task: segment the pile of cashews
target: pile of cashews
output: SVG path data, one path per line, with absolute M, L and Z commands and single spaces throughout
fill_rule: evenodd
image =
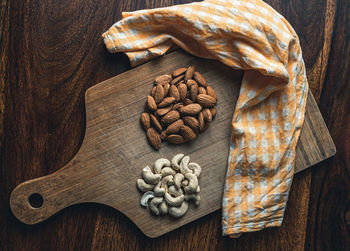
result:
M 179 218 L 185 215 L 188 209 L 188 201 L 193 201 L 196 207 L 200 205 L 200 198 L 199 194 L 200 190 L 198 179 L 201 172 L 201 167 L 196 163 L 190 161 L 190 157 L 181 153 L 174 156 L 171 161 L 164 158 L 158 159 L 154 164 L 153 173 L 151 168 L 147 165 L 142 171 L 142 179 L 137 179 L 137 186 L 140 191 L 144 192 L 140 204 L 145 207 L 149 207 L 150 212 L 155 215 L 164 215 L 168 214 L 175 218 Z

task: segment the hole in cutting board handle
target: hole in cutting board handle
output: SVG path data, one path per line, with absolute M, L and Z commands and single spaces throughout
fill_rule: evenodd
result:
M 29 205 L 34 208 L 40 208 L 43 204 L 43 198 L 40 194 L 36 193 L 34 193 L 30 195 L 28 199 Z

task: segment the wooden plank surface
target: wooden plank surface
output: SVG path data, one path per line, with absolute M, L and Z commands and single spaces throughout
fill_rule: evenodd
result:
M 15 219 L 9 209 L 9 197 L 13 188 L 21 182 L 57 171 L 73 157 L 79 149 L 85 133 L 84 91 L 95 84 L 129 69 L 128 61 L 124 54 L 111 55 L 106 51 L 99 35 L 121 16 L 121 12 L 179 4 L 186 1 L 87 1 L 82 4 L 76 1 L 27 2 L 2 0 L 0 10 L 0 128 L 1 133 L 0 194 L 0 246 L 2 250 L 177 250 L 300 250 L 343 250 L 350 245 L 348 211 L 350 183 L 349 172 L 349 133 L 350 87 L 349 17 L 350 7 L 348 1 L 292 1 L 270 0 L 266 1 L 288 19 L 300 37 L 310 86 L 338 150 L 334 157 L 295 176 L 292 187 L 282 227 L 244 235 L 238 241 L 221 237 L 221 211 L 216 212 L 157 239 L 146 238 L 125 216 L 113 209 L 93 204 L 72 206 L 46 221 L 35 226 L 25 226 Z
M 79 153 L 62 169 L 55 173 L 20 184 L 12 193 L 10 203 L 12 211 L 17 218 L 26 224 L 35 224 L 41 222 L 60 210 L 77 203 L 95 202 L 113 207 L 126 215 L 149 237 L 157 237 L 221 208 L 222 194 L 225 178 L 230 140 L 232 115 L 238 96 L 242 75 L 242 71 L 235 71 L 219 62 L 196 58 L 182 51 L 176 51 L 105 81 L 88 89 L 85 95 L 86 109 L 86 134 Z M 191 143 L 179 145 L 163 144 L 159 151 L 155 151 L 149 146 L 139 121 L 147 96 L 154 85 L 153 80 L 158 76 L 171 73 L 176 68 L 193 65 L 205 78 L 218 95 L 217 116 L 208 129 Z M 170 217 L 153 217 L 139 205 L 141 194 L 136 190 L 135 182 L 140 176 L 142 168 L 148 165 L 152 166 L 155 160 L 163 157 L 170 159 L 178 153 L 185 153 L 202 166 L 202 173 L 200 178 L 201 192 L 201 205 L 197 208 L 191 207 L 185 217 L 175 220 Z M 296 173 L 335 154 L 335 148 L 311 93 L 307 103 L 306 122 L 302 128 L 301 139 L 297 147 Z M 28 198 L 33 194 L 38 194 L 43 197 L 44 204 L 38 208 L 31 207 L 28 203 Z

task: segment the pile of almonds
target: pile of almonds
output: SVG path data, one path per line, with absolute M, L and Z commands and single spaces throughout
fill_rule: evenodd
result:
M 209 86 L 204 78 L 199 72 L 195 72 L 194 65 L 187 68 L 180 68 L 176 70 L 170 75 L 161 75 L 154 79 L 155 86 L 152 90 L 150 96 L 148 96 L 145 108 L 146 111 L 141 114 L 141 123 L 147 135 L 147 139 L 154 149 L 159 150 L 162 140 L 167 141 L 173 144 L 181 144 L 195 139 L 199 133 L 207 129 L 214 116 L 216 115 L 216 109 L 215 107 L 217 98 L 215 91 Z

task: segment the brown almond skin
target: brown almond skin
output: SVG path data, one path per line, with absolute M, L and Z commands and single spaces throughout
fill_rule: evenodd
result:
M 166 131 L 167 134 L 173 134 L 179 132 L 181 128 L 184 124 L 183 120 L 179 119 L 178 120 L 170 124 L 165 131 Z
M 194 132 L 198 133 L 199 131 L 199 123 L 197 119 L 195 117 L 191 116 L 184 116 L 182 119 L 185 125 L 189 126 Z
M 202 132 L 205 124 L 204 120 L 204 116 L 202 112 L 198 113 L 198 123 L 199 121 L 200 132 Z
M 207 92 L 205 88 L 201 86 L 200 85 L 198 92 L 198 94 L 207 94 Z
M 173 85 L 178 83 L 179 82 L 184 79 L 184 75 L 181 75 L 173 79 L 173 80 L 169 83 Z
M 205 79 L 199 72 L 195 72 L 194 74 L 194 78 L 199 85 L 205 87 L 207 87 L 207 81 Z
M 197 137 L 197 135 L 189 126 L 183 125 L 180 130 L 181 135 L 183 136 L 185 140 L 192 141 Z
M 159 108 L 160 106 L 160 108 L 168 106 L 174 103 L 175 102 L 175 98 L 173 97 L 167 97 L 163 99 L 158 105 Z
M 185 142 L 185 141 L 184 137 L 178 134 L 171 134 L 167 136 L 167 140 L 169 143 L 176 144 L 181 144 Z
M 198 85 L 196 81 L 194 80 L 190 79 L 186 81 L 186 84 L 189 89 L 192 85 Z
M 151 123 L 150 116 L 148 113 L 144 112 L 143 114 L 142 112 L 140 119 L 142 126 L 146 132 L 150 127 Z
M 211 96 L 203 94 L 199 94 L 198 96 L 197 94 L 197 100 L 196 100 L 201 106 L 206 107 L 213 107 L 216 103 L 216 99 Z
M 171 76 L 166 74 L 167 75 L 162 75 L 155 78 L 155 81 L 154 81 L 156 85 L 160 84 L 164 85 L 165 83 L 169 83 L 172 79 L 172 77 Z
M 154 95 L 156 90 L 156 86 L 155 85 L 152 89 L 151 94 L 151 95 L 154 99 Z
M 160 84 L 159 83 L 156 87 L 155 95 L 154 99 L 157 104 L 159 103 L 163 100 L 164 96 L 164 89 L 162 85 Z
M 162 119 L 161 120 L 162 123 L 165 124 L 172 124 L 170 123 L 174 122 L 180 118 L 180 116 L 179 112 L 175 110 L 171 110 L 171 111 L 164 115 Z
M 186 97 L 187 93 L 187 86 L 184 84 L 179 84 L 177 88 L 178 88 L 178 91 L 180 95 L 180 100 L 184 101 Z
M 186 72 L 185 75 L 185 81 L 193 78 L 194 73 L 194 69 L 195 70 L 193 65 L 192 65 L 188 67 Z
M 162 140 L 166 140 L 167 138 L 167 134 L 165 130 L 161 132 L 163 133 L 160 134 L 160 136 Z
M 159 116 L 163 116 L 170 111 L 173 107 L 171 104 L 170 106 L 159 109 L 156 110 L 156 114 Z
M 161 132 L 162 131 L 162 127 L 158 120 L 154 115 L 150 114 L 150 119 L 152 123 L 152 124 L 157 130 L 157 131 Z
M 208 86 L 207 87 L 207 93 L 208 95 L 213 97 L 213 99 L 214 97 L 216 101 L 217 100 L 217 96 L 215 91 L 214 91 L 212 87 Z
M 186 67 L 181 67 L 183 68 L 179 68 L 174 71 L 173 71 L 172 75 L 174 79 L 175 78 L 183 74 L 186 74 L 184 73 L 188 70 L 187 69 Z
M 210 122 L 206 122 L 205 124 L 204 122 L 204 125 L 202 129 L 201 128 L 201 132 L 203 132 L 209 128 Z
M 146 136 L 147 134 L 147 138 L 152 147 L 156 150 L 159 150 L 160 148 L 161 142 L 161 138 L 158 132 L 153 128 L 149 128 L 147 131 Z
M 164 97 L 167 97 L 169 92 L 170 86 L 170 85 L 171 84 L 167 83 L 163 85 L 164 93 Z
M 210 109 L 206 108 L 207 109 L 203 109 L 202 113 L 203 111 L 204 120 L 208 122 L 211 122 L 212 120 L 212 115 L 210 111 Z
M 194 102 L 196 102 L 197 97 L 198 93 L 198 86 L 197 84 L 193 84 L 192 86 L 191 84 L 190 94 L 191 92 L 191 100 Z
M 193 101 L 191 99 L 187 98 L 186 98 L 184 102 L 185 104 L 186 105 L 193 104 Z
M 178 89 L 175 85 L 171 85 L 169 91 L 169 95 L 170 97 L 174 97 L 176 102 L 178 102 L 180 99 L 180 95 Z
M 216 116 L 217 110 L 215 107 L 211 107 L 213 108 L 210 108 L 210 112 L 211 112 L 213 118 Z
M 149 110 L 153 111 L 157 109 L 157 106 L 155 101 L 153 97 L 152 96 L 148 96 L 147 99 L 147 105 Z
M 188 104 L 190 105 L 185 105 L 185 106 L 179 109 L 182 114 L 185 115 L 195 115 L 199 113 L 202 109 L 201 105 L 197 104 Z
M 180 102 L 181 103 L 176 103 L 173 107 L 174 110 L 177 110 L 184 106 L 184 104 Z

